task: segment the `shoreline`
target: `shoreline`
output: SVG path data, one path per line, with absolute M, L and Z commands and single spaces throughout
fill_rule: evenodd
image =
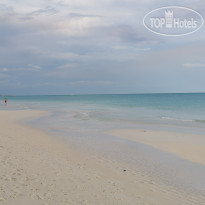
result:
M 1 162 L 0 167 L 0 204 L 14 205 L 33 204 L 45 205 L 84 204 L 94 205 L 97 204 L 123 204 L 143 204 L 154 204 L 158 205 L 171 204 L 194 204 L 204 201 L 205 197 L 196 195 L 189 195 L 181 190 L 177 190 L 154 180 L 139 170 L 128 170 L 124 171 L 121 164 L 105 161 L 101 161 L 92 157 L 88 157 L 77 151 L 69 149 L 62 143 L 51 136 L 53 135 L 21 122 L 48 114 L 41 111 L 20 111 L 0 111 L 0 158 Z

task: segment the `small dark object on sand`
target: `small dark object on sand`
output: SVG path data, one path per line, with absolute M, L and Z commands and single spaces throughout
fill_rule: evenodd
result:
M 125 172 L 127 170 L 122 170 Z

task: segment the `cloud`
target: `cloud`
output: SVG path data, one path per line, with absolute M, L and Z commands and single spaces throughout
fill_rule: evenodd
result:
M 199 64 L 201 63 L 196 64 L 198 63 L 193 64 L 189 63 L 183 64 L 184 67 L 196 68 L 199 67 L 205 67 L 205 64 Z
M 34 70 L 40 70 L 42 68 L 40 66 L 31 64 L 28 64 L 29 69 Z
M 47 7 L 43 9 L 36 10 L 30 13 L 30 15 L 35 15 L 33 16 L 40 15 L 53 15 L 59 12 L 58 11 L 58 10 L 54 8 L 50 7 Z
M 0 71 L 4 72 L 8 72 L 10 70 L 8 68 L 4 67 L 5 68 L 1 68 Z
M 1 36 L 0 41 L 0 52 L 1 60 L 0 64 L 1 80 L 5 77 L 16 90 L 15 84 L 21 81 L 21 90 L 25 87 L 28 91 L 31 87 L 37 94 L 41 84 L 49 85 L 46 91 L 52 87 L 51 93 L 57 85 L 61 90 L 62 93 L 70 88 L 70 82 L 72 82 L 72 89 L 80 92 L 83 85 L 87 85 L 86 89 L 82 92 L 88 92 L 94 89 L 97 93 L 97 87 L 106 87 L 102 92 L 112 92 L 116 84 L 122 85 L 119 89 L 137 89 L 150 87 L 150 91 L 158 81 L 160 75 L 162 80 L 163 72 L 175 73 L 180 80 L 180 73 L 175 72 L 180 67 L 204 67 L 203 64 L 197 64 L 183 63 L 188 61 L 193 62 L 203 62 L 204 44 L 204 32 L 201 30 L 192 35 L 181 38 L 171 38 L 158 36 L 146 30 L 142 23 L 143 16 L 152 9 L 162 6 L 166 6 L 168 2 L 164 1 L 150 0 L 140 1 L 130 0 L 105 0 L 101 1 L 91 0 L 78 0 L 72 1 L 60 0 L 39 0 L 31 1 L 19 0 L 15 1 L 11 0 L 2 0 L 0 6 L 0 18 L 1 22 L 0 29 Z M 1 89 L 7 89 L 7 85 Z M 201 1 L 197 1 L 197 6 Z M 181 69 L 182 73 L 186 69 Z M 188 0 L 187 4 L 192 2 Z M 199 74 L 203 77 L 203 73 Z M 169 80 L 167 76 L 166 81 Z
M 76 68 L 77 64 L 65 64 L 58 67 L 60 69 L 65 69 Z
M 69 16 L 67 17 L 72 18 L 101 18 L 104 16 L 99 15 L 89 14 L 75 13 L 71 13 L 67 15 Z

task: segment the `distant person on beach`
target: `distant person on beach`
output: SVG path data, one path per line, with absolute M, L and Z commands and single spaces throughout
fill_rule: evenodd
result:
M 5 104 L 7 104 L 7 98 L 5 98 Z

